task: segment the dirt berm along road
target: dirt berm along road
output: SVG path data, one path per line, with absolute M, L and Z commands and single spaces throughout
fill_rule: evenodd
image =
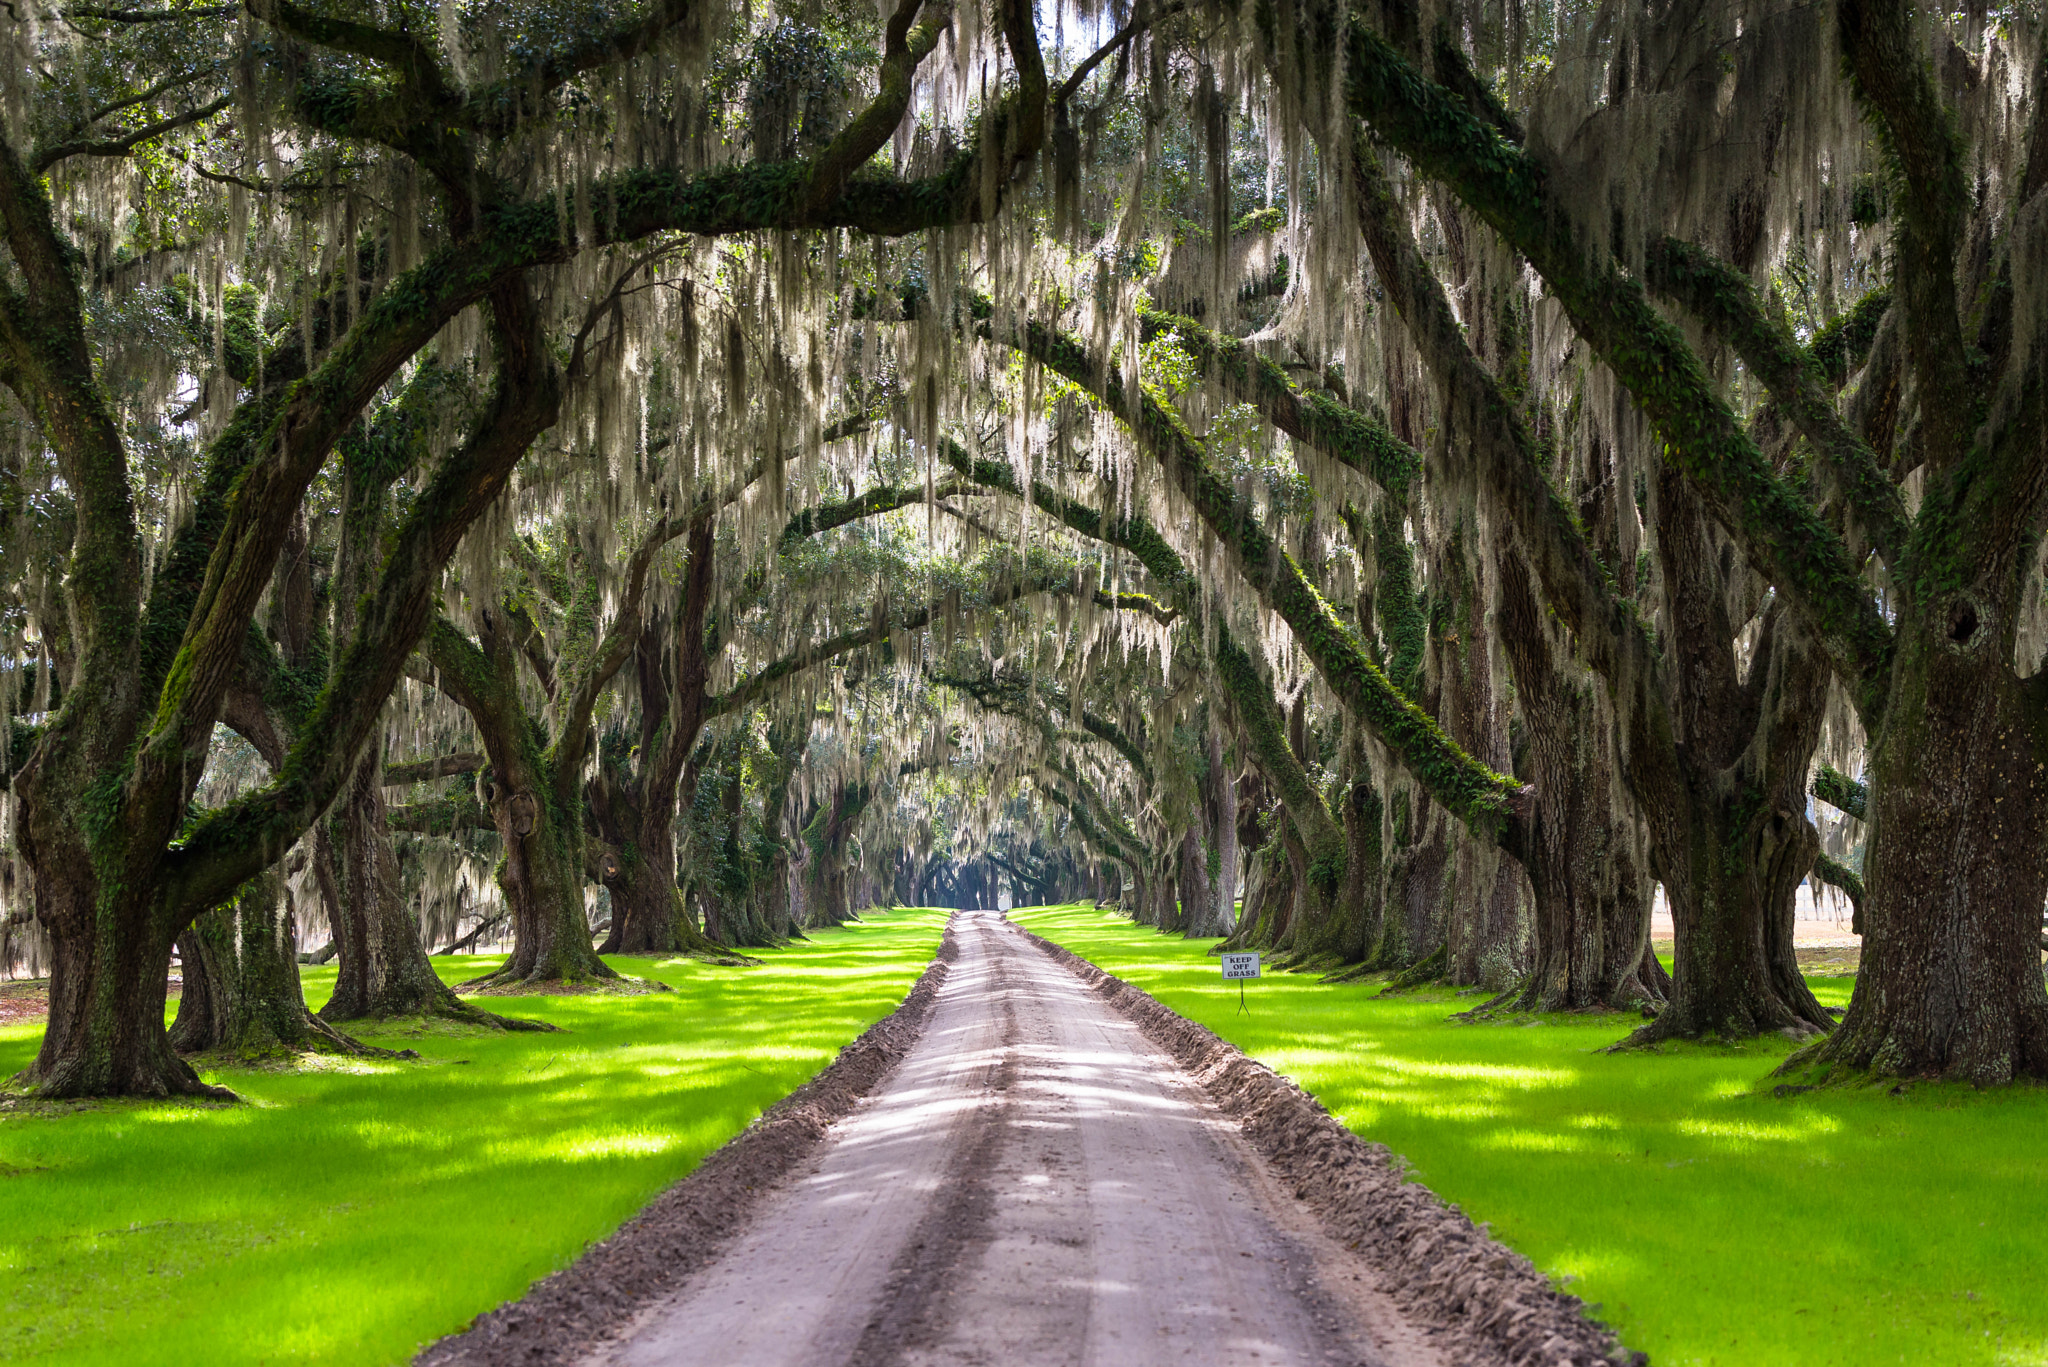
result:
M 625 1367 L 671 1364 L 1102 1364 L 1437 1364 L 1447 1360 L 1375 1285 L 1371 1269 L 1328 1239 L 1200 1089 L 1131 1022 L 992 911 L 960 913 L 953 926 L 958 950 L 921 1037 L 881 1086 L 835 1127 L 792 1184 L 768 1199 L 723 1255 L 636 1318 L 589 1362 Z

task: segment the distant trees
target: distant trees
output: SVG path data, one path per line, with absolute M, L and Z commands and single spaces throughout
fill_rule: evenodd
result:
M 0 694 L 12 936 L 38 935 L 51 957 L 51 1026 L 26 1083 L 52 1096 L 200 1091 L 161 1019 L 174 946 L 186 979 L 179 1047 L 350 1047 L 342 1022 L 422 1011 L 493 1023 L 431 973 L 421 928 L 503 914 L 514 952 L 483 988 L 608 981 L 601 951 L 734 958 L 889 899 L 1096 896 L 1160 928 L 1260 945 L 1292 967 L 1487 986 L 1493 1009 L 1630 1008 L 1655 1016 L 1637 1035 L 1825 1034 L 1791 1065 L 2001 1081 L 2043 1072 L 2048 1016 L 2038 958 L 2048 859 L 2039 768 L 2042 446 L 2032 250 L 2044 177 L 2030 20 L 1919 14 L 1899 3 L 1704 11 L 1361 7 L 1307 0 L 1121 10 L 1087 42 L 1026 4 L 760 10 L 660 0 L 612 14 L 249 3 L 230 24 L 216 9 L 11 11 L 9 99 L 0 114 Z M 1840 1027 L 1803 986 L 1791 940 L 1795 891 L 1811 879 L 1852 898 L 1868 939 L 1856 1000 Z M 295 987 L 296 928 L 331 926 L 340 982 L 317 1021 Z M 1647 939 L 1660 885 L 1677 930 L 1669 974 Z M 262 772 L 220 784 L 232 733 Z M 1812 800 L 1862 832 L 1822 840 Z

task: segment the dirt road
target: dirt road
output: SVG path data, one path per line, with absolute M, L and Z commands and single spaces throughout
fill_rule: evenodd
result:
M 1328 1240 L 1198 1089 L 1128 1021 L 992 912 L 965 912 L 955 921 L 958 953 L 922 1037 L 891 1077 L 836 1128 L 797 1181 L 768 1201 L 726 1254 L 645 1312 L 592 1362 L 628 1367 L 668 1364 L 940 1364 L 1358 1363 L 1404 1367 L 1443 1360 L 1375 1287 L 1369 1269 Z

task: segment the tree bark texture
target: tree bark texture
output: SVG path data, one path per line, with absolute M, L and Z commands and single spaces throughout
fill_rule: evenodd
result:
M 1512 551 L 1501 560 L 1503 640 L 1513 670 L 1524 723 L 1526 759 L 1517 770 L 1536 784 L 1538 820 L 1530 873 L 1533 901 L 1534 969 L 1515 1007 L 1542 1012 L 1606 1006 L 1618 1009 L 1664 1001 L 1660 986 L 1642 976 L 1648 948 L 1653 885 L 1648 875 L 1648 836 L 1615 770 L 1613 709 L 1600 682 L 1575 664 L 1538 606 L 1527 565 Z
M 612 897 L 613 923 L 604 949 L 609 953 L 718 955 L 720 951 L 708 925 L 701 931 L 678 885 L 674 830 L 675 808 L 704 720 L 710 663 L 706 639 L 707 614 L 715 583 L 714 520 L 709 515 L 696 517 L 687 531 L 683 592 L 672 626 L 653 612 L 635 644 L 635 662 L 643 711 L 634 765 L 603 763 L 587 794 L 601 831 L 617 862 L 604 879 Z
M 1811 865 L 1819 840 L 1806 816 L 1806 780 L 1823 713 L 1828 673 L 1826 658 L 1779 601 L 1765 608 L 1749 670 L 1738 671 L 1731 644 L 1730 588 L 1716 569 L 1724 560 L 1689 490 L 1674 471 L 1658 478 L 1657 516 L 1674 657 L 1663 708 L 1624 721 L 1638 730 L 1629 747 L 1631 778 L 1651 832 L 1654 871 L 1664 886 L 1674 920 L 1674 985 L 1668 1007 L 1635 1038 L 1645 1042 L 1674 1035 L 1739 1037 L 1777 1029 L 1797 1033 L 1831 1029 L 1833 1022 L 1807 989 L 1791 957 L 1792 898 Z M 1672 725 L 1670 737 L 1642 734 L 1651 725 Z
M 179 1012 L 170 1032 L 170 1043 L 183 1053 L 214 1052 L 242 1059 L 308 1052 L 362 1053 L 371 1051 L 308 1011 L 299 980 L 295 920 L 284 879 L 275 865 L 245 885 L 235 900 L 198 917 L 180 939 L 183 980 Z
M 432 1016 L 481 1025 L 524 1030 L 548 1028 L 541 1023 L 486 1012 L 460 1000 L 435 972 L 420 936 L 418 921 L 402 897 L 397 856 L 387 825 L 379 746 L 372 746 L 329 826 L 340 835 L 343 875 L 334 934 L 339 956 L 335 991 L 317 1015 L 326 1022 Z
M 1501 773 L 1510 770 L 1504 661 L 1496 647 L 1496 557 L 1485 547 L 1490 535 L 1467 510 L 1431 549 L 1434 616 L 1429 651 L 1434 663 L 1425 689 L 1430 709 L 1456 744 L 1482 763 Z M 1492 842 L 1475 839 L 1462 822 L 1443 827 L 1450 852 L 1437 915 L 1446 952 L 1445 981 L 1500 991 L 1525 974 L 1529 961 L 1528 929 L 1522 892 L 1524 876 L 1517 862 Z
M 1179 896 L 1175 923 L 1161 928 L 1168 931 L 1177 931 L 1188 937 L 1208 937 L 1214 933 L 1216 893 L 1208 872 L 1206 850 L 1199 825 L 1190 824 L 1183 832 L 1179 847 L 1177 878 Z
M 61 860 L 48 857 L 53 843 L 44 837 L 29 858 L 35 870 L 35 903 L 38 920 L 50 931 L 49 1020 L 34 1063 L 14 1080 L 50 1097 L 195 1095 L 225 1098 L 231 1094 L 203 1083 L 171 1045 L 163 1025 L 174 918 L 161 907 L 159 890 L 147 886 L 103 891 L 81 840 Z M 25 803 L 24 845 L 34 839 L 35 816 L 51 806 Z
M 1212 824 L 1218 844 L 1219 866 L 1216 891 L 1217 911 L 1214 934 L 1227 935 L 1234 931 L 1237 920 L 1237 896 L 1241 873 L 1237 782 L 1226 761 L 1221 728 L 1212 717 L 1208 740 L 1213 817 Z
M 2048 1003 L 2041 966 L 2042 908 L 2048 889 L 2048 792 L 2043 789 L 2043 675 L 2019 681 L 2007 665 L 2012 656 L 2011 596 L 1986 608 L 1977 596 L 1963 592 L 1934 610 L 1913 610 L 1900 618 L 1901 655 L 1885 730 L 1873 749 L 1862 959 L 1850 1007 L 1834 1037 L 1788 1061 L 1786 1067 L 1837 1066 L 1890 1076 L 1946 1078 L 1986 1085 L 2048 1075 Z
M 857 910 L 848 900 L 856 885 L 848 861 L 848 851 L 854 829 L 875 793 L 872 783 L 838 784 L 831 798 L 821 806 L 804 833 L 811 850 L 810 872 L 811 886 L 806 927 L 840 925 L 853 919 Z M 993 873 L 983 860 L 979 893 L 991 907 L 995 904 Z
M 501 968 L 463 986 L 486 990 L 616 979 L 593 948 L 584 904 L 581 814 L 562 801 L 543 738 L 518 695 L 513 630 L 498 608 L 490 605 L 478 612 L 479 643 L 472 643 L 444 620 L 436 623 L 427 643 L 439 686 L 471 712 L 490 763 L 476 778 L 477 797 L 500 837 L 502 852 L 496 879 L 510 913 L 515 950 Z

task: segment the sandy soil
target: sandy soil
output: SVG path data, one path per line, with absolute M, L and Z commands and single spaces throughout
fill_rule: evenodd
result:
M 1021 932 L 1128 1019 L 1208 1095 L 1322 1232 L 1356 1258 L 1353 1274 L 1388 1301 L 1450 1361 L 1465 1367 L 1596 1367 L 1647 1367 L 1647 1357 L 1619 1343 L 1576 1297 L 1557 1289 L 1529 1260 L 1492 1238 L 1489 1230 L 1408 1178 L 1406 1164 L 1383 1146 L 1360 1139 L 1295 1084 L 1147 995 L 1058 946 Z
M 48 979 L 24 979 L 20 980 L 0 981 L 0 1025 L 10 1025 L 46 1019 L 48 1009 Z
M 1400 1159 L 1352 1134 L 1293 1084 L 1147 995 L 985 911 L 955 915 L 937 958 L 898 1010 L 844 1049 L 839 1059 L 570 1266 L 420 1354 L 419 1367 L 697 1362 L 728 1364 L 1350 1363 L 1365 1367 L 1582 1367 L 1643 1362 L 1527 1261 L 1408 1177 Z
M 956 917 L 957 955 L 920 1040 L 884 1084 L 832 1132 L 815 1158 L 715 1264 L 639 1315 L 620 1340 L 587 1360 L 622 1367 L 684 1362 L 743 1364 L 1021 1363 L 1130 1364 L 1197 1362 L 1431 1364 L 1446 1362 L 1374 1287 L 1370 1270 L 1326 1239 L 1205 1095 L 1122 1014 L 990 911 Z
M 48 1013 L 49 980 L 45 978 L 0 980 L 0 1026 L 46 1020 Z M 167 979 L 167 999 L 176 1001 L 182 993 L 181 978 L 174 973 Z

